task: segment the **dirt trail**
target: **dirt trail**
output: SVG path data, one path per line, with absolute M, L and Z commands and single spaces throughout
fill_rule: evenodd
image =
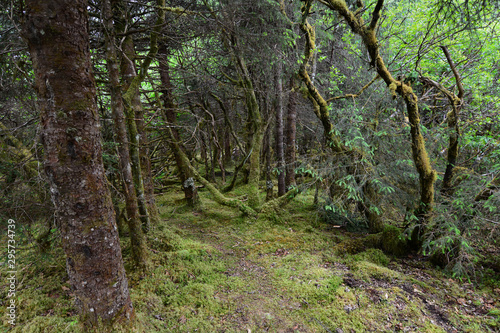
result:
M 283 308 L 288 308 L 295 311 L 301 304 L 289 305 L 293 301 L 286 298 L 274 285 L 269 270 L 257 261 L 249 259 L 246 250 L 240 247 L 246 242 L 238 234 L 238 229 L 232 228 L 228 234 L 227 229 L 221 230 L 209 230 L 194 224 L 178 224 L 180 229 L 189 230 L 189 237 L 212 246 L 222 253 L 217 259 L 224 261 L 227 268 L 224 274 L 229 277 L 240 279 L 242 287 L 238 290 L 227 289 L 218 291 L 216 296 L 229 305 L 233 310 L 221 319 L 223 325 L 228 331 L 249 332 L 275 332 L 279 333 L 298 332 L 308 332 L 306 324 L 294 322 L 289 318 L 284 318 L 276 313 L 283 313 Z M 281 308 L 277 312 L 277 307 Z

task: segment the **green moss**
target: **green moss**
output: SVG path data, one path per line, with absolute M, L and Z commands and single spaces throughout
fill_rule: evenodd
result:
M 398 272 L 385 267 L 380 266 L 374 263 L 367 261 L 360 261 L 352 265 L 355 271 L 354 276 L 360 279 L 368 281 L 370 277 L 371 278 L 377 278 L 375 279 L 390 281 L 401 277 L 401 274 Z
M 354 254 L 365 251 L 366 249 L 373 248 L 379 248 L 381 243 L 381 234 L 372 234 L 361 238 L 357 238 L 349 239 L 345 240 L 340 243 L 335 245 L 334 249 L 338 255 L 350 254 Z
M 427 300 L 443 311 L 451 308 L 446 301 L 469 297 L 459 284 L 436 275 L 424 267 L 414 270 L 382 253 L 383 233 L 350 240 L 354 236 L 341 230 L 327 231 L 310 209 L 313 197 L 307 195 L 299 197 L 285 214 L 279 215 L 282 220 L 279 224 L 262 218 L 256 219 L 245 217 L 237 210 L 220 205 L 211 199 L 211 194 L 206 191 L 200 192 L 206 208 L 201 214 L 174 204 L 183 194 L 180 190 L 157 197 L 163 219 L 147 235 L 153 268 L 146 274 L 133 271 L 128 272 L 129 283 L 136 316 L 131 332 L 214 332 L 268 331 L 275 332 L 292 330 L 312 332 L 335 331 L 341 328 L 344 332 L 393 331 L 400 328 L 420 332 L 443 332 L 442 327 L 435 321 Z M 79 332 L 81 328 L 76 315 L 64 265 L 64 255 L 59 247 L 52 246 L 43 257 L 34 252 L 37 247 L 25 247 L 19 255 L 26 277 L 19 289 L 21 321 L 15 332 Z M 470 316 L 465 312 L 448 311 L 449 324 L 464 331 L 477 332 L 498 329 L 499 317 L 495 308 L 489 315 Z M 356 248 L 352 255 L 333 247 L 335 243 Z M 386 228 L 386 237 L 395 236 L 398 229 Z M 130 251 L 124 250 L 124 260 L 131 262 Z M 121 238 L 122 247 L 128 247 L 129 238 Z M 492 296 L 481 295 L 481 304 Z M 0 299 L 5 299 L 5 290 L 1 289 Z M 117 332 L 127 331 L 127 328 L 116 328 Z
M 394 255 L 398 256 L 402 256 L 408 254 L 408 247 L 406 239 L 403 235 L 400 229 L 394 226 L 386 225 L 382 233 L 381 240 L 381 246 L 384 252 Z
M 34 319 L 23 325 L 19 325 L 13 330 L 11 332 L 33 333 L 48 332 L 69 332 L 79 333 L 84 331 L 80 323 L 76 319 L 59 317 L 57 316 L 45 317 L 39 316 L 41 317 L 35 317 Z
M 258 209 L 260 208 L 262 204 L 262 200 L 261 195 L 259 191 L 258 186 L 251 184 L 250 184 L 245 188 L 247 188 L 248 198 L 248 206 L 254 209 Z
M 365 251 L 357 254 L 353 256 L 355 261 L 368 261 L 375 264 L 382 266 L 386 266 L 389 264 L 390 260 L 384 253 L 384 252 L 379 249 L 368 249 Z

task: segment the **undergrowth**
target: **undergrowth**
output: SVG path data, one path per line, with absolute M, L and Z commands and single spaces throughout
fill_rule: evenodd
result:
M 145 275 L 132 271 L 128 237 L 121 237 L 123 251 L 136 318 L 132 331 L 142 332 L 333 332 L 340 330 L 345 332 L 386 331 L 442 332 L 447 331 L 481 332 L 496 331 L 500 324 L 499 289 L 483 288 L 451 279 L 441 271 L 430 267 L 422 257 L 393 257 L 380 249 L 368 248 L 353 253 L 341 250 L 341 245 L 361 235 L 348 233 L 340 228 L 331 230 L 318 216 L 312 204 L 313 197 L 307 194 L 299 196 L 278 219 L 246 218 L 237 211 L 218 205 L 210 199 L 210 194 L 202 189 L 203 210 L 194 212 L 182 205 L 182 192 L 170 192 L 158 197 L 161 220 L 147 235 L 153 268 Z M 40 233 L 35 224 L 30 231 L 19 235 L 17 302 L 18 324 L 13 328 L 8 325 L 6 315 L 2 317 L 2 331 L 23 332 L 78 332 L 82 330 L 73 303 L 74 298 L 66 272 L 64 255 L 58 243 L 57 232 L 51 236 L 52 245 L 44 255 L 29 235 Z M 5 310 L 7 288 L 1 288 L 0 304 Z M 6 271 L 5 252 L 2 252 L 2 271 Z

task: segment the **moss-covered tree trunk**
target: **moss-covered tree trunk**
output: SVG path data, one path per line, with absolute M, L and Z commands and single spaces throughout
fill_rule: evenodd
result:
M 103 6 L 105 35 L 106 57 L 107 70 L 109 75 L 111 100 L 111 108 L 113 116 L 115 134 L 120 162 L 120 169 L 123 180 L 123 184 L 127 217 L 127 223 L 129 228 L 131 241 L 132 256 L 137 267 L 144 270 L 147 266 L 147 247 L 145 238 L 141 228 L 141 222 L 139 218 L 138 204 L 132 172 L 129 150 L 129 143 L 124 113 L 124 107 L 121 93 L 119 63 L 115 43 L 116 42 L 112 20 L 112 14 L 110 0 L 103 0 Z
M 299 70 L 299 75 L 306 86 L 307 90 L 307 96 L 313 105 L 313 109 L 316 115 L 320 120 L 323 126 L 324 134 L 327 144 L 336 155 L 341 155 L 348 156 L 353 164 L 347 170 L 355 176 L 359 184 L 362 178 L 360 172 L 369 173 L 371 165 L 360 168 L 356 165 L 360 160 L 364 159 L 364 152 L 356 148 L 347 147 L 343 142 L 341 138 L 334 133 L 334 127 L 329 115 L 328 106 L 328 102 L 321 94 L 314 84 L 308 73 L 307 68 L 314 53 L 315 45 L 315 32 L 314 27 L 309 24 L 307 20 L 312 4 L 312 0 L 307 0 L 302 6 L 302 19 L 300 25 L 301 30 L 305 33 L 305 40 L 304 58 Z M 377 197 L 378 193 L 374 189 L 369 179 L 366 184 L 362 186 L 363 196 L 363 200 L 357 204 L 368 221 L 369 228 L 371 233 L 376 233 L 382 231 L 383 227 L 383 221 L 374 204 L 379 201 Z M 361 90 L 365 89 L 370 83 Z
M 454 170 L 459 151 L 459 141 L 460 133 L 458 119 L 463 102 L 464 90 L 460 76 L 446 46 L 441 46 L 441 47 L 453 72 L 458 89 L 458 96 L 450 92 L 445 93 L 450 101 L 452 109 L 447 115 L 447 119 L 448 127 L 450 131 L 448 152 L 447 153 L 447 165 L 443 179 L 443 183 L 441 192 L 445 194 L 452 194 L 453 190 L 452 182 Z
M 285 156 L 286 170 L 285 185 L 286 189 L 289 189 L 296 184 L 295 179 L 295 172 L 296 150 L 296 122 L 297 114 L 296 110 L 297 92 L 296 92 L 294 76 L 292 75 L 290 79 L 289 87 L 290 91 L 287 109 L 286 136 L 286 143 Z
M 277 99 L 276 122 L 276 155 L 278 174 L 278 196 L 282 196 L 286 193 L 285 176 L 285 166 L 284 143 L 284 127 L 283 116 L 284 112 L 283 93 L 283 86 L 282 81 L 283 71 L 282 66 L 283 68 L 282 60 L 278 58 L 277 71 L 277 76 L 276 80 L 277 94 L 276 99 Z
M 50 183 L 52 197 L 56 208 L 58 227 L 61 233 L 61 240 L 67 259 L 67 272 L 76 297 L 76 305 L 87 328 L 97 330 L 117 322 L 128 322 L 134 314 L 125 273 L 113 208 L 102 159 L 101 138 L 95 86 L 89 49 L 87 0 L 65 0 L 43 1 L 27 0 L 23 35 L 27 41 L 32 59 L 41 118 L 41 140 L 44 147 L 44 167 Z
M 179 174 L 179 176 L 187 205 L 193 207 L 199 207 L 200 203 L 192 172 L 185 163 L 178 149 L 182 150 L 184 152 L 186 151 L 177 128 L 177 124 L 176 111 L 178 108 L 174 100 L 173 91 L 173 87 L 170 79 L 168 59 L 168 50 L 165 43 L 161 43 L 158 54 L 160 78 L 162 84 L 161 89 L 163 105 L 163 113 L 169 127 L 172 134 L 172 136 L 169 140 L 169 145 L 173 152 Z
M 240 53 L 238 42 L 236 36 L 228 36 L 226 41 L 231 53 L 233 63 L 236 66 L 239 78 L 238 83 L 243 88 L 248 115 L 248 121 L 249 153 L 249 167 L 248 184 L 249 206 L 255 209 L 261 205 L 259 189 L 260 173 L 260 157 L 264 134 L 266 127 L 263 122 L 258 102 L 250 74 L 243 57 Z
M 413 237 L 414 246 L 419 247 L 421 243 L 421 237 L 425 229 L 426 222 L 429 218 L 434 205 L 434 185 L 436 178 L 436 172 L 432 167 L 429 159 L 420 127 L 420 117 L 418 105 L 418 99 L 410 86 L 404 82 L 394 79 L 384 62 L 379 51 L 379 44 L 376 37 L 377 27 L 384 1 L 378 0 L 373 10 L 370 22 L 365 22 L 361 15 L 364 11 L 363 5 L 354 12 L 350 10 L 344 0 L 324 0 L 320 2 L 338 13 L 343 17 L 354 33 L 360 36 L 369 54 L 372 68 L 375 68 L 378 74 L 384 81 L 389 88 L 394 98 L 398 95 L 402 97 L 406 104 L 408 117 L 410 125 L 411 141 L 411 147 L 414 164 L 419 175 L 420 187 L 420 202 L 417 214 L 422 224 L 416 228 Z
M 145 181 L 146 176 L 151 178 L 150 167 L 146 166 L 150 163 L 147 153 L 147 149 L 141 151 L 141 146 L 146 147 L 145 141 L 146 137 L 145 133 L 139 132 L 145 130 L 141 126 L 141 118 L 143 122 L 143 109 L 140 101 L 139 88 L 153 59 L 157 53 L 158 47 L 157 43 L 158 35 L 164 21 L 165 13 L 165 5 L 164 0 L 157 0 L 157 19 L 151 33 L 150 40 L 149 51 L 142 63 L 138 72 L 134 62 L 136 57 L 134 44 L 130 34 L 127 34 L 127 30 L 130 26 L 130 20 L 126 3 L 122 0 L 112 0 L 112 5 L 115 23 L 115 27 L 118 34 L 125 34 L 122 41 L 121 68 L 123 96 L 126 114 L 127 126 L 129 131 L 130 151 L 132 166 L 132 170 L 137 194 L 140 217 L 145 231 L 149 229 L 150 221 L 152 217 L 154 221 L 158 218 L 156 206 L 154 200 L 152 179 Z M 141 159 L 147 158 L 145 167 L 141 164 Z M 135 120 L 139 118 L 139 125 Z

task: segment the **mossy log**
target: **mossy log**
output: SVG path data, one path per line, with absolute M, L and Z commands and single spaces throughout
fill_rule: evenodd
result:
M 365 251 L 370 248 L 375 248 L 380 249 L 387 254 L 398 256 L 403 256 L 409 253 L 410 249 L 406 238 L 400 229 L 394 226 L 386 225 L 383 230 L 383 231 L 376 234 L 371 234 L 364 237 L 346 240 L 339 243 L 334 246 L 335 251 L 340 254 L 354 254 Z
M 213 196 L 215 201 L 220 204 L 226 206 L 237 208 L 243 213 L 247 215 L 255 217 L 257 216 L 257 212 L 252 208 L 237 199 L 231 199 L 226 197 L 211 183 L 199 174 L 199 173 L 191 164 L 188 158 L 184 152 L 180 148 L 178 144 L 175 140 L 172 140 L 173 136 L 173 134 L 170 128 L 167 129 L 172 143 L 172 147 L 176 152 L 181 159 L 184 165 L 190 170 L 193 177 L 205 187 Z

